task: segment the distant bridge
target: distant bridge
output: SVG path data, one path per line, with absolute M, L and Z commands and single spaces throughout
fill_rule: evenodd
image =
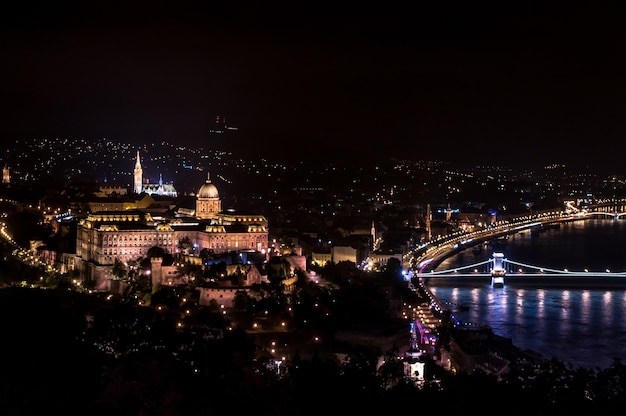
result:
M 504 271 L 499 275 L 503 278 L 499 280 L 503 284 L 504 276 L 529 277 L 552 277 L 556 276 L 565 277 L 602 277 L 607 278 L 616 277 L 626 277 L 626 272 L 613 272 L 609 270 L 601 271 L 591 271 L 587 270 L 577 271 L 571 271 L 567 269 L 562 270 L 549 268 L 523 263 L 500 257 L 502 253 L 492 253 L 495 255 L 487 260 L 455 268 L 440 270 L 433 270 L 416 274 L 420 279 L 434 277 L 491 277 L 494 285 L 494 272 L 499 270 Z
M 594 211 L 590 212 L 586 212 L 583 214 L 587 217 L 601 217 L 599 218 L 611 217 L 615 219 L 618 219 L 622 217 L 626 216 L 626 212 L 620 212 L 600 211 Z
M 569 203 L 568 208 L 574 210 L 578 210 L 578 212 L 583 212 L 586 217 L 612 217 L 616 219 L 626 216 L 626 199 L 619 198 L 621 199 L 610 198 L 605 200 L 598 200 L 582 209 L 572 204 L 574 203 Z
M 456 252 L 488 240 L 516 233 L 521 231 L 563 222 L 583 220 L 591 218 L 613 218 L 617 220 L 626 215 L 626 199 L 616 204 L 615 201 L 605 201 L 584 207 L 579 207 L 572 201 L 565 202 L 565 211 L 539 213 L 534 215 L 498 221 L 487 228 L 467 233 L 459 232 L 440 237 L 417 247 L 405 256 L 404 260 L 412 275 L 420 278 L 465 276 L 470 277 L 493 277 L 494 258 L 480 262 L 447 270 L 434 270 L 443 259 Z M 507 259 L 502 259 L 502 266 L 504 273 L 508 276 L 541 277 L 555 276 L 564 277 L 626 277 L 626 272 L 579 270 L 581 271 L 562 270 L 522 263 Z

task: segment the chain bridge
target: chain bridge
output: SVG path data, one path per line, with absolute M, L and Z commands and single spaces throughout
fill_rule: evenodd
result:
M 434 270 L 418 273 L 417 276 L 421 279 L 435 277 L 491 277 L 492 286 L 503 286 L 505 277 L 519 277 L 540 278 L 560 276 L 561 277 L 587 277 L 591 278 L 596 277 L 611 278 L 626 277 L 626 272 L 614 272 L 607 270 L 601 272 L 585 270 L 579 271 L 574 271 L 566 269 L 560 270 L 518 262 L 514 260 L 508 259 L 501 253 L 494 252 L 491 258 L 483 261 L 463 266 L 450 269 Z

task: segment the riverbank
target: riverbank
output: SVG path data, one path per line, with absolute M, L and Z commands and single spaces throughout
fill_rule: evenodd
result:
M 559 228 L 562 223 L 583 222 L 590 218 L 574 216 L 572 217 L 561 217 L 539 222 L 532 222 L 524 225 L 520 225 L 510 228 L 494 229 L 482 233 L 482 235 L 475 235 L 471 238 L 459 241 L 455 244 L 451 244 L 447 249 L 438 252 L 430 257 L 424 254 L 417 259 L 417 264 L 421 265 L 421 272 L 426 273 L 436 269 L 439 265 L 447 259 L 453 256 L 469 249 L 480 248 L 481 253 L 484 245 L 489 245 L 489 251 L 494 251 L 495 247 L 502 246 L 510 236 L 528 231 L 540 233 L 553 228 Z

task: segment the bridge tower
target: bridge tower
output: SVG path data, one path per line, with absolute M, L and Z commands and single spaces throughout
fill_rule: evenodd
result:
M 504 287 L 504 277 L 506 273 L 506 268 L 505 266 L 506 260 L 503 253 L 498 252 L 494 252 L 492 256 L 492 260 L 491 275 L 492 277 L 491 282 L 493 287 Z

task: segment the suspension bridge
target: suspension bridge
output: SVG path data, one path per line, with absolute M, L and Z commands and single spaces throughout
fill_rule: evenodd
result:
M 626 278 L 626 272 L 613 272 L 609 270 L 599 271 L 581 270 L 583 271 L 574 271 L 566 269 L 556 269 L 533 265 L 520 262 L 505 258 L 503 254 L 494 252 L 491 258 L 476 263 L 450 269 L 423 271 L 416 272 L 416 275 L 421 279 L 427 279 L 435 277 L 460 277 L 458 278 L 480 277 L 491 278 L 492 285 L 497 286 L 503 286 L 505 278 L 519 278 L 523 277 L 534 278 L 569 277 L 576 278 L 586 277 L 587 278 Z

